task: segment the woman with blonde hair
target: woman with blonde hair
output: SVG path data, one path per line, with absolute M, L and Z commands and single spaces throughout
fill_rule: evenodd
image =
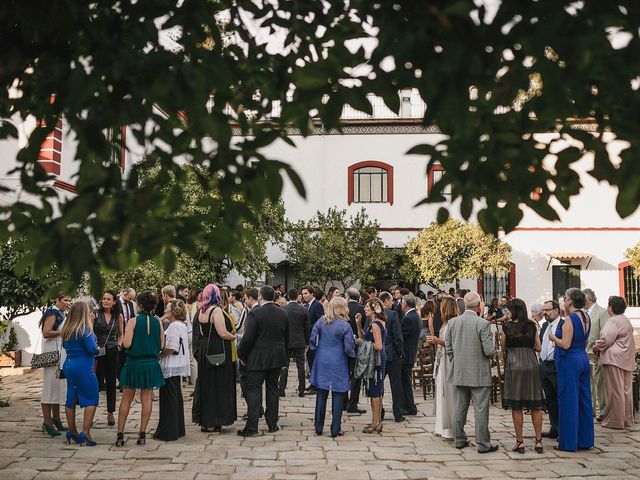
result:
M 446 382 L 447 373 L 450 368 L 450 360 L 445 353 L 445 344 L 447 325 L 449 320 L 459 315 L 459 311 L 455 299 L 448 295 L 443 297 L 440 306 L 442 325 L 439 332 L 439 338 L 430 334 L 427 338 L 428 342 L 436 346 L 435 364 L 434 368 L 435 376 L 435 389 L 436 393 L 435 404 L 435 434 L 447 439 L 453 439 L 453 402 L 455 387 Z
M 326 412 L 326 405 L 329 391 L 332 395 L 332 413 L 331 434 L 333 438 L 344 435 L 341 429 L 341 421 L 345 395 L 350 390 L 349 367 L 348 360 L 355 357 L 355 346 L 352 330 L 349 324 L 349 311 L 347 301 L 341 297 L 334 297 L 329 302 L 324 316 L 315 323 L 310 336 L 309 349 L 317 350 L 310 377 L 310 384 L 317 389 L 314 424 L 316 435 L 322 435 Z
M 189 343 L 187 327 L 185 323 L 187 308 L 183 301 L 174 299 L 167 306 L 169 325 L 165 331 L 165 342 L 160 358 L 160 366 L 166 383 L 160 388 L 159 397 L 159 417 L 158 426 L 153 437 L 158 440 L 173 441 L 185 435 L 184 408 L 181 387 L 181 376 L 188 376 L 190 372 L 189 355 L 188 349 Z
M 67 356 L 63 366 L 62 371 L 67 380 L 67 395 L 65 410 L 68 426 L 66 437 L 69 444 L 72 440 L 81 445 L 95 446 L 96 442 L 92 440 L 90 430 L 99 401 L 98 381 L 94 369 L 94 360 L 98 352 L 97 339 L 94 333 L 88 304 L 83 301 L 76 301 L 71 308 L 69 315 L 62 328 L 60 333 Z M 76 404 L 85 409 L 81 434 L 78 434 L 75 418 Z

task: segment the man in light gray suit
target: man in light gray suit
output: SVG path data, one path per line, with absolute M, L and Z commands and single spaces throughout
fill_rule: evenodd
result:
M 596 406 L 599 406 L 599 415 L 596 420 L 601 421 L 606 407 L 606 392 L 603 378 L 596 354 L 594 354 L 593 349 L 595 342 L 599 339 L 601 330 L 604 326 L 609 317 L 608 313 L 606 309 L 597 304 L 597 298 L 595 292 L 588 288 L 583 290 L 585 297 L 585 308 L 591 320 L 591 328 L 587 348 L 587 352 L 591 367 L 591 386 L 593 415 L 596 416 Z
M 489 419 L 489 402 L 491 383 L 491 359 L 496 353 L 489 322 L 478 316 L 480 297 L 476 292 L 467 292 L 464 297 L 465 310 L 463 314 L 450 320 L 447 328 L 445 349 L 453 367 L 448 370 L 447 382 L 455 386 L 454 405 L 454 444 L 456 448 L 461 449 L 469 445 L 464 429 L 466 423 L 470 400 L 473 399 L 475 416 L 475 436 L 479 454 L 497 451 L 498 447 L 491 444 L 488 425 Z

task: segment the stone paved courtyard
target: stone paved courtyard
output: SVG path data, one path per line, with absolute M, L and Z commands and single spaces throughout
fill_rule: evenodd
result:
M 460 451 L 434 435 L 433 399 L 424 400 L 416 389 L 416 397 L 419 401 L 419 415 L 402 423 L 386 422 L 381 437 L 361 434 L 362 428 L 369 423 L 369 416 L 345 416 L 343 422 L 344 438 L 316 437 L 312 425 L 315 397 L 298 398 L 294 393 L 294 366 L 286 398 L 281 399 L 280 433 L 268 434 L 262 421 L 260 437 L 243 439 L 234 433 L 242 426 L 240 422 L 217 435 L 200 433 L 199 427 L 188 424 L 186 439 L 168 443 L 148 439 L 145 447 L 135 444 L 140 405 L 134 404 L 125 436 L 128 440 L 124 447 L 114 448 L 116 428 L 107 426 L 104 407 L 99 407 L 93 432 L 98 447 L 66 446 L 61 436 L 53 439 L 43 435 L 38 427 L 41 422 L 39 401 L 41 372 L 3 378 L 0 397 L 11 397 L 12 406 L 0 409 L 0 480 L 48 480 L 169 479 L 173 480 L 264 479 L 369 479 L 373 480 L 458 478 L 581 478 L 593 476 L 612 478 L 640 478 L 640 426 L 627 431 L 612 431 L 596 426 L 596 449 L 574 454 L 553 451 L 551 440 L 545 440 L 545 452 L 540 456 L 533 451 L 533 434 L 530 426 L 526 426 L 526 455 L 509 452 L 514 443 L 510 414 L 496 407 L 491 408 L 491 439 L 502 447 L 496 453 L 480 455 L 473 446 Z M 154 402 L 154 412 L 148 430 L 152 432 L 156 427 L 158 404 Z M 189 388 L 184 391 L 188 420 L 190 416 Z M 245 412 L 244 402 L 239 400 L 239 417 Z M 473 442 L 473 428 L 471 424 L 467 429 Z M 391 399 L 385 399 L 387 410 Z

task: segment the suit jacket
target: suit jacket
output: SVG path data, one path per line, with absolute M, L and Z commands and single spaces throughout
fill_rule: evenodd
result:
M 312 329 L 316 321 L 324 315 L 324 308 L 320 302 L 314 299 L 308 307 L 308 311 L 309 321 L 310 326 Z
M 310 329 L 309 322 L 309 318 L 307 310 L 296 302 L 289 302 L 284 308 L 288 318 L 289 330 L 289 336 L 288 349 L 302 349 L 309 345 Z
M 591 324 L 591 328 L 588 343 L 587 350 L 588 354 L 593 354 L 593 347 L 595 343 L 600 337 L 601 331 L 609 317 L 607 310 L 596 303 L 590 315 Z
M 393 308 L 393 309 L 396 313 L 399 319 L 402 320 L 404 316 L 404 312 L 403 312 L 401 307 L 402 305 L 402 300 L 398 300 L 394 303 Z
M 491 387 L 491 360 L 495 355 L 496 351 L 491 330 L 491 324 L 474 312 L 467 310 L 461 315 L 450 320 L 447 325 L 445 351 L 452 363 L 447 371 L 447 382 L 457 386 L 478 387 Z
M 385 308 L 386 318 L 385 326 L 387 331 L 385 342 L 385 350 L 387 357 L 387 362 L 396 361 L 404 357 L 404 345 L 403 334 L 400 322 L 395 311 L 386 309 Z
M 357 326 L 355 320 L 356 313 L 360 313 L 363 320 L 365 320 L 364 308 L 359 302 L 352 300 L 348 300 L 349 316 L 349 323 L 352 329 L 354 335 L 358 335 Z
M 420 333 L 422 326 L 422 322 L 414 308 L 406 314 L 401 320 L 401 327 L 403 336 L 404 350 L 404 355 L 403 364 L 414 365 L 416 360 Z
M 272 303 L 267 303 L 258 308 L 252 309 L 247 316 L 244 336 L 238 349 L 238 355 L 241 360 L 246 363 L 247 370 L 268 370 L 285 366 L 288 360 L 289 322 L 287 314 L 284 309 Z

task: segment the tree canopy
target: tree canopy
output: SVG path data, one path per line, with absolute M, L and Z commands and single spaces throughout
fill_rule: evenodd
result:
M 490 273 L 508 272 L 510 267 L 511 247 L 505 242 L 483 231 L 477 224 L 464 224 L 459 221 L 451 219 L 443 224 L 434 223 L 421 231 L 416 237 L 407 244 L 407 253 L 412 264 L 417 272 L 418 280 L 435 285 L 440 285 L 453 282 L 463 278 L 478 278 L 483 272 Z
M 625 257 L 628 258 L 633 268 L 634 275 L 637 277 L 640 277 L 640 241 L 635 246 L 630 248 L 625 251 Z
M 390 258 L 379 235 L 377 222 L 370 220 L 364 208 L 349 218 L 346 211 L 332 208 L 325 213 L 319 211 L 310 220 L 296 222 L 290 226 L 286 237 L 285 248 L 288 259 L 294 266 L 298 283 L 308 282 L 323 288 L 330 282 L 340 282 L 343 290 L 359 282 L 364 285 L 369 284 L 374 278 L 373 273 L 386 267 Z
M 203 188 L 217 191 L 225 208 L 213 198 L 201 206 L 216 227 L 215 241 L 207 242 L 207 251 L 216 257 L 251 234 L 242 227 L 253 220 L 265 200 L 278 201 L 286 175 L 301 194 L 304 188 L 291 166 L 264 155 L 262 148 L 278 140 L 289 142 L 288 127 L 307 135 L 315 122 L 337 129 L 344 104 L 371 113 L 368 92 L 382 97 L 392 112 L 399 109 L 398 89 L 416 88 L 428 106 L 422 122 L 436 125 L 447 136 L 437 146 L 419 145 L 410 151 L 442 164 L 446 172 L 424 201 L 443 202 L 442 189 L 448 184 L 465 220 L 479 204 L 478 222 L 488 232 L 515 229 L 526 205 L 548 220 L 558 219 L 555 202 L 565 209 L 582 186 L 573 164 L 588 151 L 596 158 L 590 176 L 619 188 L 616 209 L 623 218 L 635 212 L 640 202 L 638 95 L 640 5 L 636 1 L 586 1 L 478 2 L 473 0 L 308 2 L 255 2 L 251 0 L 159 0 L 152 2 L 108 0 L 99 2 L 33 2 L 8 1 L 0 3 L 0 119 L 0 139 L 18 136 L 13 120 L 35 117 L 39 124 L 18 157 L 19 188 L 36 201 L 17 200 L 0 209 L 0 240 L 20 234 L 28 239 L 34 273 L 41 274 L 55 262 L 77 281 L 88 271 L 94 286 L 100 285 L 101 269 L 122 270 L 148 258 L 169 269 L 178 250 L 195 253 L 206 232 L 198 212 L 175 217 L 185 198 L 184 161 L 204 170 Z M 76 181 L 78 195 L 57 206 L 56 193 L 37 164 L 38 148 L 57 118 L 62 116 L 79 144 L 75 156 L 81 162 Z M 127 125 L 145 155 L 127 176 L 111 160 L 108 131 Z M 161 184 L 174 174 L 176 180 L 169 194 L 140 186 L 140 173 L 159 163 Z M 609 156 L 606 132 L 627 143 L 618 162 Z M 537 142 L 535 132 L 557 133 L 550 145 Z M 576 128 L 575 118 L 590 124 L 591 132 Z M 577 140 L 557 152 L 559 139 Z M 243 138 L 234 142 L 232 125 L 237 125 Z M 449 212 L 442 206 L 437 219 L 445 221 Z M 171 232 L 161 228 L 174 218 Z

